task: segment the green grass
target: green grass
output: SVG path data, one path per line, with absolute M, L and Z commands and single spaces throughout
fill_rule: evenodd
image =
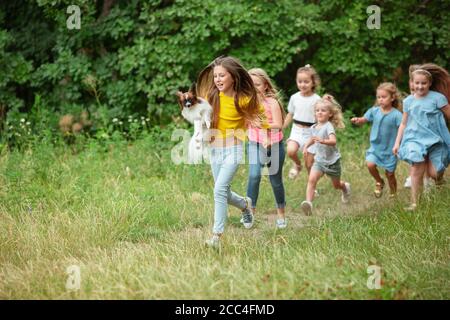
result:
M 205 249 L 204 240 L 210 235 L 213 219 L 213 181 L 209 166 L 171 165 L 169 150 L 157 154 L 154 142 L 142 139 L 129 146 L 122 144 L 111 145 L 107 153 L 94 144 L 76 156 L 66 149 L 45 146 L 23 153 L 3 151 L 0 160 L 0 298 L 5 299 L 435 299 L 450 299 L 449 236 L 450 191 L 449 182 L 423 199 L 417 212 L 412 214 L 404 211 L 410 193 L 402 187 L 408 168 L 403 162 L 398 167 L 399 195 L 398 200 L 376 199 L 371 195 L 374 184 L 365 167 L 364 156 L 365 146 L 343 145 L 343 178 L 352 182 L 353 195 L 351 205 L 340 204 L 340 193 L 332 189 L 330 181 L 324 177 L 319 183 L 320 197 L 315 200 L 315 216 L 303 217 L 299 206 L 304 197 L 306 185 L 305 172 L 295 181 L 285 179 L 288 225 L 286 230 L 276 230 L 273 194 L 267 178 L 263 178 L 255 227 L 246 231 L 239 223 L 239 211 L 231 207 L 221 252 Z M 74 292 L 66 290 L 66 267 L 77 264 L 81 270 L 81 289 Z M 382 289 L 370 291 L 366 285 L 368 277 L 367 269 L 372 263 L 382 267 Z M 241 194 L 245 192 L 247 168 L 242 164 L 233 182 L 233 189 Z M 286 160 L 285 177 L 291 164 Z

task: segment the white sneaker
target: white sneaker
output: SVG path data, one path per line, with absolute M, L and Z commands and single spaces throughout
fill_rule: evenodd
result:
M 212 238 L 205 241 L 206 246 L 211 247 L 209 248 L 219 249 L 220 247 L 220 237 L 217 235 L 213 235 Z
M 281 220 L 280 218 L 276 220 L 276 227 L 279 229 L 283 229 L 287 227 L 287 220 L 286 218 L 282 219 Z
M 303 211 L 306 216 L 312 215 L 312 202 L 304 200 L 301 204 L 301 208 Z
M 406 188 L 411 188 L 411 178 L 412 177 L 408 176 L 405 181 L 404 186 Z
M 346 182 L 345 183 L 345 191 L 342 191 L 342 195 L 341 197 L 342 203 L 348 203 L 350 199 L 351 192 L 350 183 Z

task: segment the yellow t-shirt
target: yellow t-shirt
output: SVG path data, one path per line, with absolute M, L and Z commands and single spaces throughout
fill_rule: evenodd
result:
M 235 106 L 234 101 L 234 97 L 230 97 L 220 92 L 219 94 L 220 102 L 220 106 L 218 122 L 217 129 L 219 130 L 219 134 L 218 138 L 226 138 L 234 135 L 237 138 L 242 141 L 246 140 L 247 136 L 245 120 L 238 112 Z M 264 107 L 261 104 L 259 107 L 259 113 L 263 120 L 262 127 L 268 129 L 269 125 L 265 117 Z M 246 108 L 250 99 L 248 98 L 242 98 L 239 102 L 240 108 Z

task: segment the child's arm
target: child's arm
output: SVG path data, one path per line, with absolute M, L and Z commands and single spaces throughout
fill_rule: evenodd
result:
M 272 124 L 270 124 L 270 128 L 273 129 L 282 129 L 283 127 L 282 113 L 280 104 L 274 99 L 270 101 L 270 105 L 272 116 Z
M 396 155 L 397 157 L 399 148 L 403 135 L 404 129 L 405 129 L 408 118 L 408 115 L 405 111 L 403 114 L 401 123 L 399 127 L 396 139 L 394 146 L 392 150 L 394 155 Z
M 442 108 L 441 109 L 441 110 L 444 114 L 447 119 L 447 121 L 450 121 L 450 104 L 448 104 Z
M 283 125 L 283 129 L 287 128 L 290 124 L 291 123 L 293 118 L 293 114 L 289 112 L 286 117 Z
M 316 142 L 330 146 L 335 146 L 336 144 L 336 137 L 334 133 L 330 133 L 332 134 L 329 134 L 328 139 L 322 139 L 320 138 L 315 136 L 311 138 L 314 142 Z
M 314 142 L 313 138 L 315 138 L 313 137 L 311 138 L 310 138 L 306 144 L 305 144 L 303 149 L 302 151 L 304 156 L 306 156 L 308 152 L 307 150 Z
M 358 125 L 360 125 L 368 122 L 368 120 L 364 117 L 353 117 L 351 120 L 352 123 Z

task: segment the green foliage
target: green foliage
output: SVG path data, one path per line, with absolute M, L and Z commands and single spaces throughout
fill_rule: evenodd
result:
M 412 63 L 435 62 L 448 69 L 450 58 L 448 47 L 450 40 L 450 3 L 403 1 L 315 1 L 282 0 L 278 1 L 249 0 L 243 1 L 226 0 L 128 1 L 119 0 L 101 1 L 84 0 L 75 2 L 81 8 L 81 30 L 66 28 L 67 7 L 74 2 L 70 0 L 26 0 L 19 4 L 5 1 L 0 4 L 0 105 L 5 110 L 31 112 L 36 94 L 46 99 L 46 108 L 62 114 L 73 106 L 86 106 L 92 114 L 103 113 L 102 126 L 110 125 L 113 118 L 125 119 L 130 115 L 145 116 L 152 125 L 167 124 L 178 111 L 173 93 L 178 88 L 187 88 L 196 78 L 199 71 L 217 56 L 227 54 L 239 57 L 246 67 L 263 67 L 273 76 L 287 98 L 297 91 L 294 80 L 296 68 L 309 63 L 317 69 L 323 84 L 322 92 L 331 92 L 345 108 L 359 115 L 371 105 L 377 84 L 382 81 L 394 81 L 403 91 L 407 91 L 407 68 Z M 381 28 L 371 30 L 365 25 L 368 18 L 367 7 L 377 3 L 381 9 Z M 94 86 L 85 84 L 93 79 Z M 98 128 L 106 132 L 111 129 Z

